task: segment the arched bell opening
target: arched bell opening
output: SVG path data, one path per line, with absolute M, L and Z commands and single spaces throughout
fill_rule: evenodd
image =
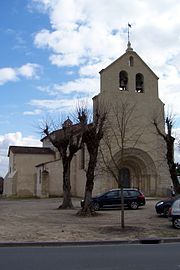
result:
M 136 74 L 136 87 L 135 91 L 139 93 L 143 93 L 144 91 L 144 77 L 141 73 L 137 73 L 139 74 Z
M 128 90 L 128 75 L 126 71 L 121 71 L 119 74 L 119 88 L 121 91 L 126 90 Z

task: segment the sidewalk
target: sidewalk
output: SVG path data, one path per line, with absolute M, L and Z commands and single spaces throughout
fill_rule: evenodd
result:
M 73 201 L 75 208 L 74 210 L 59 210 L 57 209 L 61 202 L 58 198 L 51 199 L 38 199 L 14 200 L 0 199 L 0 206 L 1 221 L 0 228 L 0 243 L 38 243 L 42 245 L 42 243 L 50 244 L 67 243 L 91 242 L 114 241 L 129 241 L 127 242 L 139 241 L 146 238 L 151 239 L 177 239 L 180 235 L 179 230 L 175 230 L 167 218 L 157 216 L 154 208 L 155 202 L 160 199 L 153 198 L 148 198 L 146 206 L 142 207 L 137 210 L 125 210 L 125 228 L 121 230 L 121 214 L 120 210 L 107 210 L 99 211 L 97 216 L 93 217 L 80 217 L 76 216 L 80 203 L 80 199 L 74 198 Z

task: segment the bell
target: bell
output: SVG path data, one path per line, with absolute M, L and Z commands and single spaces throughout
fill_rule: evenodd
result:
M 120 86 L 122 87 L 126 87 L 125 86 L 124 80 L 121 80 Z

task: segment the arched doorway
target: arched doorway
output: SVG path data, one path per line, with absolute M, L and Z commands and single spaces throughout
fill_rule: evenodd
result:
M 120 169 L 119 172 L 119 184 L 118 182 L 119 187 L 123 187 L 127 188 L 130 187 L 130 170 L 128 168 L 124 167 Z
M 121 154 L 122 153 L 118 152 L 114 155 L 114 159 L 117 160 L 118 166 L 119 166 L 119 170 L 117 172 L 119 181 L 117 183 L 119 187 L 121 182 L 123 187 L 125 187 L 138 188 L 147 195 L 152 195 L 156 194 L 157 188 L 158 179 L 155 165 L 153 161 L 148 153 L 140 149 L 134 148 L 129 148 L 124 150 L 123 161 L 121 158 Z

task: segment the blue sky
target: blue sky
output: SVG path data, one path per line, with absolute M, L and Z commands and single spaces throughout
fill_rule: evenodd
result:
M 41 137 L 38 127 L 40 121 L 48 116 L 57 118 L 61 115 L 68 115 L 70 110 L 74 109 L 78 99 L 85 99 L 90 104 L 91 98 L 99 92 L 99 71 L 125 52 L 127 41 L 127 23 L 131 22 L 132 26 L 130 35 L 133 48 L 159 77 L 159 96 L 166 105 L 166 108 L 171 108 L 176 115 L 176 124 L 174 132 L 176 138 L 180 132 L 180 75 L 180 22 L 179 18 L 180 10 L 180 0 L 125 0 L 114 0 L 110 2 L 105 0 L 3 0 L 0 3 L 0 42 L 1 46 L 0 57 L 0 108 L 0 175 L 4 176 L 7 171 L 8 160 L 7 153 L 9 145 L 20 145 L 39 146 Z M 180 160 L 177 150 L 175 159 Z

